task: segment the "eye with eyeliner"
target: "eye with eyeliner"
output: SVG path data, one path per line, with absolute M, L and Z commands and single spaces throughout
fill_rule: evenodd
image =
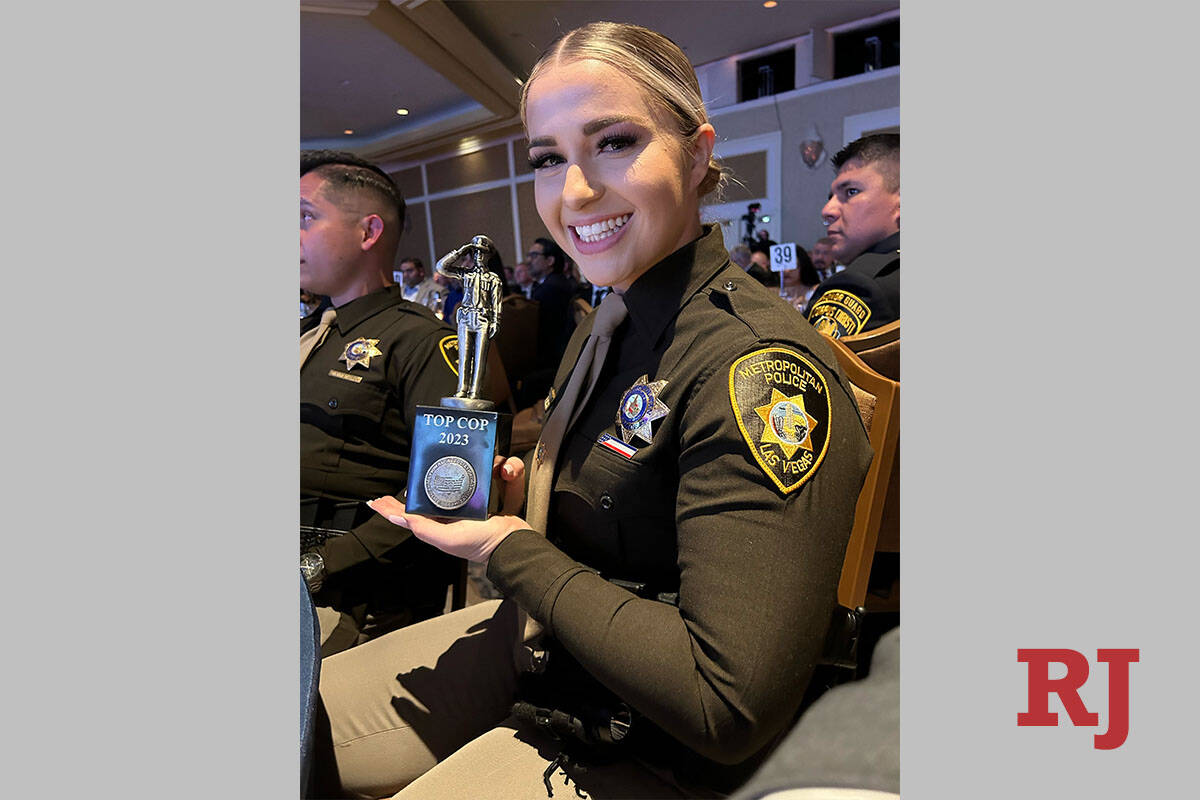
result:
M 543 154 L 529 157 L 529 166 L 535 171 L 548 166 L 555 166 L 563 161 L 562 157 L 555 153 L 545 153 Z
M 617 152 L 624 150 L 637 144 L 638 140 L 637 136 L 631 133 L 618 132 L 605 135 L 598 143 L 598 150 L 601 152 Z
M 635 132 L 619 131 L 614 131 L 602 135 L 596 143 L 597 153 L 618 153 L 635 146 L 639 143 L 640 137 Z M 529 166 L 535 171 L 565 163 L 565 158 L 558 153 L 552 151 L 529 157 Z

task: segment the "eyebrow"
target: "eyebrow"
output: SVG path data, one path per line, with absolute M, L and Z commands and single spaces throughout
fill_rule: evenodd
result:
M 614 115 L 596 119 L 585 124 L 582 128 L 583 135 L 590 136 L 612 125 L 627 122 L 644 125 L 645 123 L 639 118 L 627 115 Z M 555 145 L 556 141 L 553 137 L 539 137 L 528 141 L 527 147 L 531 148 Z

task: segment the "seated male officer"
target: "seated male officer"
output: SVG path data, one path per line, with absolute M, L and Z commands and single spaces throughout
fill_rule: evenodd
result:
M 821 283 L 810 300 L 807 318 L 821 332 L 835 338 L 856 335 L 900 318 L 900 138 L 899 134 L 875 134 L 858 139 L 841 150 L 831 159 L 837 173 L 831 187 L 833 193 L 821 213 L 834 258 L 847 267 Z
M 448 586 L 461 564 L 372 513 L 362 501 L 405 491 L 416 403 L 435 404 L 457 391 L 456 335 L 428 309 L 402 299 L 403 287 L 387 283 L 403 227 L 405 204 L 393 181 L 376 166 L 345 152 L 307 151 L 301 154 L 300 282 L 307 290 L 329 296 L 332 305 L 301 339 L 300 402 L 301 564 L 313 594 L 321 629 L 322 655 L 329 655 L 409 623 L 441 614 Z M 327 535 L 330 530 L 349 531 L 342 535 Z

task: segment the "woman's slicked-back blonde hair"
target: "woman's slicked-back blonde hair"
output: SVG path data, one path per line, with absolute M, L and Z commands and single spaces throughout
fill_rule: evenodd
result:
M 700 126 L 709 122 L 695 71 L 681 49 L 670 39 L 650 29 L 627 23 L 593 22 L 570 31 L 557 40 L 537 61 L 522 89 L 520 108 L 522 122 L 526 123 L 526 106 L 529 88 L 542 73 L 556 65 L 591 59 L 607 64 L 641 85 L 650 101 L 662 109 L 675 124 L 680 137 L 687 150 L 695 143 Z M 707 174 L 699 187 L 699 195 L 703 197 L 722 186 L 725 181 L 725 171 L 715 158 L 710 158 Z

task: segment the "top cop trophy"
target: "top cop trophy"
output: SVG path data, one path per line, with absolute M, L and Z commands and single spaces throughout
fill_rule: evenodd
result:
M 454 396 L 442 398 L 439 406 L 416 405 L 405 507 L 409 511 L 441 518 L 483 520 L 497 509 L 501 492 L 492 492 L 494 456 L 507 454 L 510 444 L 512 415 L 497 412 L 495 402 L 480 397 L 489 341 L 498 329 L 503 289 L 501 278 L 487 268 L 496 249 L 488 237 L 480 235 L 438 260 L 437 272 L 463 282 L 464 294 L 456 314 L 458 353 L 458 390 Z

